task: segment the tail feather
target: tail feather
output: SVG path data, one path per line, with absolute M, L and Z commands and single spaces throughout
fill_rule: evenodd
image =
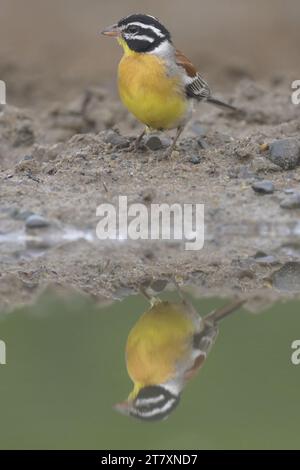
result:
M 236 311 L 246 303 L 245 299 L 241 300 L 237 300 L 232 303 L 218 310 L 211 313 L 205 317 L 204 318 L 205 322 L 206 321 L 208 320 L 214 322 L 212 323 L 217 323 L 222 320 Z
M 216 106 L 217 106 L 229 109 L 232 111 L 238 111 L 238 108 L 235 107 L 220 100 L 216 99 L 212 97 L 208 97 L 210 98 L 207 98 L 207 102 Z

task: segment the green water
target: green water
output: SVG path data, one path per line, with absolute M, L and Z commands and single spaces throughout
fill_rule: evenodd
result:
M 113 404 L 126 398 L 131 388 L 124 361 L 124 349 L 128 332 L 148 304 L 141 297 L 133 297 L 103 309 L 81 298 L 65 301 L 46 297 L 32 308 L 23 308 L 0 319 L 0 339 L 6 342 L 7 364 L 0 366 L 0 447 L 4 449 L 67 449 L 205 449 L 300 448 L 300 367 L 291 364 L 291 343 L 300 337 L 300 302 L 278 305 L 260 315 L 238 313 L 224 321 L 218 340 L 205 366 L 184 392 L 180 406 L 167 421 L 150 424 L 136 421 L 118 414 L 112 408 Z M 206 313 L 225 302 L 216 300 L 197 301 L 193 301 L 198 310 Z

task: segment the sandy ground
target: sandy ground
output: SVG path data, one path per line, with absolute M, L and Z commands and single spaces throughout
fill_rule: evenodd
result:
M 272 300 L 297 296 L 300 291 L 300 209 L 296 207 L 300 183 L 300 168 L 298 162 L 284 169 L 270 160 L 270 150 L 262 145 L 286 138 L 299 139 L 299 107 L 291 105 L 291 81 L 297 78 L 299 31 L 298 25 L 299 1 L 234 1 L 189 1 L 189 8 L 177 0 L 172 3 L 172 15 L 169 2 L 151 1 L 152 12 L 164 19 L 177 37 L 176 44 L 188 52 L 221 96 L 244 110 L 245 114 L 231 114 L 204 104 L 197 107 L 192 121 L 186 130 L 171 161 L 163 159 L 163 150 L 152 151 L 145 147 L 136 154 L 128 151 L 128 145 L 141 128 L 121 105 L 116 95 L 113 77 L 120 52 L 114 43 L 98 38 L 96 32 L 128 12 L 149 9 L 148 2 L 123 2 L 81 1 L 49 2 L 2 0 L 0 24 L 0 78 L 7 82 L 8 103 L 0 112 L 0 307 L 11 308 L 17 303 L 30 302 L 45 289 L 78 290 L 99 299 L 117 299 L 136 291 L 140 284 L 158 281 L 154 286 L 157 291 L 175 274 L 178 280 L 191 285 L 197 295 L 250 297 L 253 311 Z M 119 195 L 128 195 L 128 202 L 158 203 L 189 202 L 205 204 L 206 239 L 204 249 L 198 252 L 187 252 L 180 242 L 100 242 L 94 234 L 97 223 L 96 208 L 102 202 L 117 203 Z M 254 191 L 253 185 L 264 180 L 274 183 L 274 192 L 264 195 Z M 31 215 L 43 217 L 42 227 L 30 228 Z
M 151 279 L 162 281 L 170 279 L 176 274 L 177 278 L 194 286 L 198 295 L 246 296 L 263 301 L 294 296 L 300 291 L 299 208 L 282 208 L 282 202 L 293 198 L 299 188 L 300 166 L 284 170 L 269 160 L 270 152 L 261 148 L 262 143 L 270 144 L 277 139 L 299 137 L 299 109 L 290 103 L 289 90 L 286 81 L 265 87 L 243 80 L 229 99 L 248 112 L 244 115 L 232 115 L 207 105 L 200 105 L 171 160 L 163 159 L 164 150 L 152 151 L 145 147 L 136 154 L 128 151 L 128 146 L 138 131 L 135 121 L 102 89 L 90 89 L 72 102 L 56 107 L 51 106 L 40 115 L 9 106 L 3 107 L 0 117 L 1 140 L 0 213 L 1 305 L 9 308 L 14 303 L 30 301 L 42 291 L 52 286 L 79 290 L 99 299 L 123 297 Z M 128 203 L 137 202 L 151 203 L 196 202 L 205 204 L 206 239 L 203 251 L 186 252 L 182 242 L 99 242 L 94 235 L 97 223 L 96 208 L 102 202 L 117 203 L 119 195 L 128 195 Z M 252 189 L 253 184 L 266 179 L 274 183 L 273 194 L 262 195 Z M 28 221 L 32 214 L 44 217 L 43 227 L 32 228 Z

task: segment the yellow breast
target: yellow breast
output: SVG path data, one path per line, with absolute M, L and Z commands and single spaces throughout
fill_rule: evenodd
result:
M 191 341 L 194 331 L 194 326 L 192 321 L 185 311 L 183 305 L 167 302 L 163 302 L 149 309 L 139 320 L 131 331 L 128 337 L 126 351 L 127 366 L 128 372 L 135 385 L 134 394 L 143 386 L 158 384 L 162 384 L 174 376 L 178 364 L 186 361 L 189 357 L 191 350 Z
M 180 78 L 168 77 L 164 64 L 156 55 L 135 53 L 125 49 L 125 53 L 119 65 L 118 81 L 119 87 L 119 91 L 122 102 L 137 119 L 152 129 L 171 129 L 177 127 L 183 121 L 188 109 L 188 105 Z

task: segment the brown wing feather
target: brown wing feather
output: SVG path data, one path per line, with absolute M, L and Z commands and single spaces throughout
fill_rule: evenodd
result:
M 202 366 L 215 341 L 218 334 L 218 326 L 212 322 L 208 322 L 204 328 L 201 332 L 195 334 L 193 340 L 193 348 L 200 353 L 196 358 L 193 364 L 189 369 L 185 371 L 184 376 L 184 380 L 188 381 L 195 376 L 198 371 Z
M 177 50 L 176 51 L 175 56 L 177 65 L 178 65 L 184 68 L 187 74 L 190 78 L 193 78 L 197 76 L 197 71 L 193 64 L 192 63 L 181 51 Z
M 209 98 L 211 94 L 210 88 L 206 82 L 202 78 L 192 63 L 181 51 L 177 50 L 175 56 L 177 65 L 183 68 L 187 74 L 186 81 L 186 92 L 187 96 L 200 100 Z

